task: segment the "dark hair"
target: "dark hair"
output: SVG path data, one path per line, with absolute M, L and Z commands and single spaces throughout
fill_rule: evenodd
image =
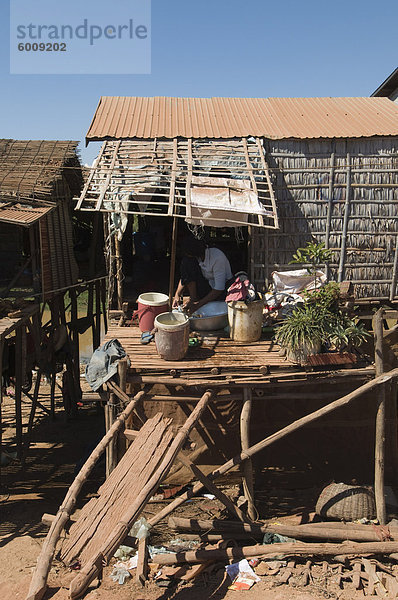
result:
M 181 245 L 181 249 L 183 254 L 189 256 L 198 257 L 196 258 L 204 256 L 206 246 L 205 242 L 196 238 L 192 236 L 186 236 L 183 240 Z

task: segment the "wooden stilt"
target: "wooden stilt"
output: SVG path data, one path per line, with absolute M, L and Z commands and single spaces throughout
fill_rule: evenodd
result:
M 95 349 L 100 346 L 101 334 L 101 308 L 100 285 L 100 281 L 95 281 L 95 320 L 96 324 L 95 329 Z
M 41 380 L 42 374 L 40 369 L 37 372 L 35 385 L 32 400 L 32 404 L 28 424 L 28 431 L 27 433 L 28 437 L 27 446 L 25 446 L 25 452 L 28 448 L 30 439 L 30 435 L 33 428 L 35 414 L 38 402 L 38 398 Z
M 240 420 L 241 446 L 243 452 L 250 447 L 250 422 L 252 406 L 252 390 L 248 387 L 243 388 L 243 405 Z M 249 458 L 242 463 L 242 478 L 244 495 L 247 501 L 247 513 L 252 521 L 256 520 L 256 512 L 254 502 L 253 468 L 251 459 Z
M 22 364 L 23 342 L 22 338 L 23 334 L 22 330 L 22 326 L 19 326 L 16 331 L 15 362 L 15 405 L 16 441 L 17 455 L 20 460 L 22 459 L 22 404 L 21 406 L 22 398 L 22 387 L 23 381 Z
M 174 217 L 173 220 L 172 232 L 171 249 L 170 264 L 169 287 L 169 297 L 170 309 L 172 304 L 174 292 L 174 285 L 176 265 L 176 257 L 177 235 L 178 221 L 177 217 Z
M 4 346 L 4 342 L 3 337 L 0 337 L 0 454 L 2 449 L 2 411 L 3 391 L 3 360 Z M 0 487 L 1 485 L 2 477 L 2 473 L 1 460 L 0 462 Z
M 376 513 L 380 524 L 386 525 L 386 508 L 384 490 L 385 458 L 385 426 L 386 404 L 386 385 L 380 385 L 378 392 L 378 405 L 376 417 L 375 432 L 375 472 L 374 485 L 376 505 Z M 378 310 L 373 319 L 373 324 L 375 348 L 375 362 L 376 376 L 380 376 L 384 372 L 383 349 L 383 308 Z
M 108 477 L 115 467 L 117 463 L 117 439 L 117 435 L 112 440 L 108 447 L 107 451 L 106 460 L 106 477 Z M 116 405 L 118 401 L 114 393 L 110 393 L 108 402 L 105 407 L 105 411 L 107 414 L 108 431 L 112 427 L 114 422 L 116 419 Z
M 104 327 L 104 332 L 106 335 L 108 328 L 107 316 L 106 295 L 106 281 L 105 279 L 101 279 L 100 283 L 101 303 L 103 317 Z
M 114 237 L 115 248 L 116 266 L 117 297 L 117 305 L 118 309 L 122 310 L 123 296 L 123 286 L 122 282 L 123 278 L 122 267 L 121 244 L 116 234 Z

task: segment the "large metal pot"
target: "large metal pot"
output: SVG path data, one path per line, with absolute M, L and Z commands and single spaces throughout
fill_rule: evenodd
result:
M 222 301 L 214 301 L 206 304 L 190 317 L 191 330 L 204 331 L 214 331 L 224 329 L 228 323 L 228 308 L 226 303 Z

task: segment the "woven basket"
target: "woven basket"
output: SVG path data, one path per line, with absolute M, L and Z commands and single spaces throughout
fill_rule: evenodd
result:
M 375 500 L 373 489 L 365 486 L 349 485 L 342 483 L 332 483 L 323 489 L 316 504 L 316 513 L 322 517 L 326 518 L 349 521 L 353 521 L 361 518 L 374 519 L 376 515 Z

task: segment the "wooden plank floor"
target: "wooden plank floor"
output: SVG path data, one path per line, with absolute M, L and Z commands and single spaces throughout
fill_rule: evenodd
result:
M 120 327 L 116 325 L 110 325 L 104 342 L 114 338 L 118 339 L 129 356 L 131 363 L 130 372 L 136 370 L 143 371 L 152 370 L 168 372 L 172 369 L 185 370 L 210 369 L 214 367 L 233 369 L 247 368 L 271 367 L 290 368 L 297 365 L 278 355 L 280 347 L 270 340 L 262 340 L 251 343 L 237 343 L 227 337 L 223 337 L 210 333 L 203 333 L 200 346 L 189 348 L 186 357 L 179 361 L 164 361 L 157 353 L 154 341 L 146 345 L 140 344 L 141 333 L 138 327 Z

